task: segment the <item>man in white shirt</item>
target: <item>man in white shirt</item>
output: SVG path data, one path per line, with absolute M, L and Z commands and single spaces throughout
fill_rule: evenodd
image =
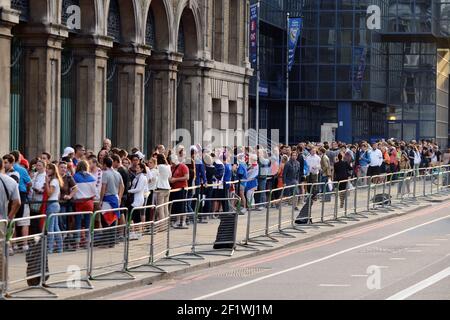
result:
M 373 150 L 369 152 L 370 162 L 367 175 L 371 177 L 380 175 L 381 170 L 381 166 L 383 162 L 383 157 L 382 153 L 378 147 L 378 143 L 374 143 L 372 146 Z
M 311 148 L 310 155 L 305 158 L 305 162 L 306 162 L 309 168 L 308 184 L 309 183 L 314 184 L 318 183 L 318 178 L 321 168 L 321 159 L 317 154 L 317 152 L 315 148 Z M 312 190 L 311 193 L 314 193 L 315 190 Z

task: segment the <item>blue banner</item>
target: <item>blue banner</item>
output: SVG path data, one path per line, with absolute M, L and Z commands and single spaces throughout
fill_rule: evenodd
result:
M 353 88 L 355 93 L 360 93 L 362 89 L 362 83 L 363 81 L 366 68 L 366 52 L 365 48 L 361 47 L 355 47 L 353 53 Z
M 258 4 L 254 4 L 250 6 L 250 57 L 252 65 L 257 63 L 257 49 L 258 45 L 257 41 L 258 39 L 257 35 L 259 31 L 258 29 L 259 21 L 259 8 Z
M 303 19 L 301 18 L 289 18 L 288 21 L 288 39 L 289 61 L 288 59 L 289 67 L 289 71 L 291 71 L 293 65 L 295 60 L 295 56 L 297 44 L 302 30 L 303 23 Z

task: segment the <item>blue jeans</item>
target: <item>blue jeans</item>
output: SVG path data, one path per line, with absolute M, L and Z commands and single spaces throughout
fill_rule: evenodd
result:
M 47 216 L 49 217 L 48 226 L 48 232 L 51 233 L 57 233 L 61 232 L 59 225 L 58 217 L 50 217 L 52 213 L 53 214 L 61 212 L 60 211 L 60 207 L 59 203 L 49 203 L 47 206 Z M 49 234 L 48 237 L 48 249 L 49 253 L 53 253 L 54 242 L 56 237 L 56 241 L 57 247 L 56 249 L 58 253 L 62 253 L 63 252 L 63 248 L 62 244 L 63 240 L 61 234 Z
M 267 177 L 264 176 L 263 178 L 262 176 L 258 178 L 258 191 L 261 191 L 266 190 L 267 181 Z M 259 193 L 256 197 L 257 204 L 260 203 L 265 203 L 267 200 L 266 193 Z
M 84 220 L 84 228 L 89 230 L 90 228 L 90 224 L 91 218 L 90 214 L 85 214 L 83 215 L 76 215 L 75 218 L 75 229 L 77 230 L 81 230 L 82 228 L 82 223 Z M 78 245 L 80 242 L 81 233 L 77 231 L 76 235 L 75 240 Z
M 69 229 L 68 217 L 66 216 L 60 216 L 59 219 L 59 226 L 61 231 L 68 231 Z M 68 213 L 73 212 L 72 204 L 71 203 L 67 203 L 63 205 L 60 205 L 60 212 L 63 213 Z

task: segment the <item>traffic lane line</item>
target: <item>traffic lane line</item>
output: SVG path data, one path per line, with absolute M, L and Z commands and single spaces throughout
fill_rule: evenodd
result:
M 415 213 L 411 216 L 395 218 L 377 225 L 363 227 L 356 230 L 350 231 L 336 236 L 331 239 L 323 241 L 300 247 L 296 249 L 290 249 L 286 250 L 263 257 L 252 260 L 248 262 L 243 262 L 233 265 L 233 267 L 250 267 L 262 264 L 283 258 L 312 249 L 313 249 L 338 242 L 344 239 L 348 239 L 353 237 L 359 235 L 378 229 L 398 223 L 410 220 L 419 217 L 427 215 L 431 212 L 439 211 L 447 206 L 437 206 L 425 210 L 424 212 Z M 422 252 L 420 251 L 408 251 L 411 252 Z
M 386 300 L 404 300 L 437 283 L 445 279 L 450 276 L 450 267 L 449 267 L 436 274 L 426 279 L 395 294 L 387 298 Z
M 450 218 L 450 215 L 448 215 L 443 217 L 429 221 L 401 231 L 376 240 L 372 241 L 356 246 L 352 247 L 318 259 L 299 265 L 286 269 L 264 276 L 218 291 L 205 295 L 198 297 L 192 300 L 203 300 L 247 286 L 258 282 L 278 276 L 283 274 L 301 269 L 311 265 L 316 264 L 347 253 L 355 250 L 375 244 L 398 236 L 420 228 L 443 220 Z M 440 210 L 439 208 L 434 211 Z
M 381 224 L 377 224 L 370 226 L 361 227 L 355 230 L 349 231 L 343 234 L 335 236 L 335 237 L 301 247 L 297 249 L 285 249 L 280 252 L 272 254 L 266 257 L 252 259 L 251 263 L 245 262 L 235 264 L 230 266 L 235 268 L 239 267 L 244 268 L 280 259 L 288 256 L 294 254 L 332 244 L 336 243 L 344 239 L 350 238 L 354 236 L 369 232 L 376 229 L 382 228 L 386 226 L 405 221 L 428 214 L 431 211 L 437 211 L 441 209 L 441 206 L 436 206 L 426 210 L 426 212 L 421 211 L 405 217 L 400 217 L 392 219 Z M 213 274 L 188 276 L 181 280 L 174 283 L 174 287 L 170 287 L 168 290 L 174 288 L 178 284 L 188 284 L 195 281 L 205 280 L 213 276 Z M 150 296 L 160 292 L 158 287 L 156 288 L 149 289 L 142 293 L 145 296 Z M 142 291 L 131 293 L 131 296 L 141 296 Z M 417 250 L 414 252 L 421 251 L 422 250 Z

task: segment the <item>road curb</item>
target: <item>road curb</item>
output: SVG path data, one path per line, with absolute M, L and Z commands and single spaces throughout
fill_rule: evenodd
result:
M 78 295 L 65 298 L 63 300 L 82 300 L 93 299 L 119 292 L 153 284 L 155 282 L 168 279 L 188 273 L 211 268 L 263 255 L 268 254 L 295 246 L 312 242 L 316 240 L 325 238 L 351 230 L 360 227 L 371 225 L 376 223 L 411 214 L 437 204 L 431 202 L 427 205 L 423 204 L 413 209 L 406 211 L 388 213 L 372 219 L 341 227 L 338 229 L 327 230 L 310 236 L 305 238 L 299 239 L 278 247 L 252 252 L 242 256 L 229 258 L 217 261 L 212 261 L 201 263 L 197 265 L 178 270 L 172 271 L 165 274 L 157 274 L 142 279 L 129 281 L 125 283 L 116 284 L 110 287 L 96 290 L 92 292 L 88 292 Z M 370 212 L 363 212 L 358 215 L 370 215 Z M 349 215 L 348 218 L 356 217 L 354 215 Z M 442 202 L 450 200 L 446 198 Z

